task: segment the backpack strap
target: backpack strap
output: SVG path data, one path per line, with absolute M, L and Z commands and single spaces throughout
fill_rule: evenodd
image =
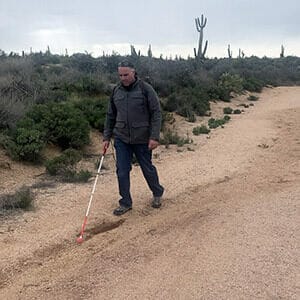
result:
M 141 89 L 142 93 L 144 97 L 144 103 L 145 107 L 147 107 L 149 113 L 150 111 L 150 110 L 148 98 L 148 91 L 145 86 L 145 82 L 144 81 L 140 79 L 139 81 L 139 85 Z

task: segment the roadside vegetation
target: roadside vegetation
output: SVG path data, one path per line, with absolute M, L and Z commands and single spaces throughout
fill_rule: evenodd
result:
M 30 188 L 24 186 L 19 189 L 15 192 L 11 194 L 8 194 L 0 195 L 0 213 L 3 212 L 7 212 L 18 209 L 27 210 L 29 210 L 33 208 L 34 197 L 32 192 Z
M 75 54 L 71 56 L 52 55 L 50 51 L 20 55 L 13 53 L 7 54 L 0 50 L 0 146 L 5 149 L 7 154 L 16 160 L 44 164 L 49 174 L 66 178 L 70 181 L 86 181 L 91 175 L 87 170 L 77 170 L 76 165 L 81 159 L 76 155 L 89 143 L 90 129 L 103 131 L 107 104 L 114 85 L 119 81 L 116 72 L 118 62 L 126 57 L 115 54 L 95 58 L 88 54 Z M 300 57 L 283 57 L 276 59 L 254 57 L 211 59 L 167 59 L 132 55 L 125 58 L 132 60 L 138 71 L 139 76 L 153 85 L 160 98 L 163 111 L 162 142 L 167 147 L 171 144 L 175 144 L 179 147 L 192 141 L 188 136 L 182 137 L 165 125 L 173 123 L 172 115 L 177 114 L 183 117 L 189 122 L 195 122 L 199 116 L 209 116 L 211 101 L 221 101 L 230 103 L 232 96 L 246 92 L 259 93 L 264 86 L 291 85 L 300 84 Z M 231 118 L 227 115 L 242 113 L 239 109 L 233 109 L 229 106 L 224 109 L 224 119 L 210 119 L 207 124 L 193 129 L 193 135 L 206 134 L 212 129 L 224 125 Z M 48 144 L 61 148 L 61 156 L 50 159 L 43 154 Z M 257 101 L 259 97 L 250 93 L 248 100 Z

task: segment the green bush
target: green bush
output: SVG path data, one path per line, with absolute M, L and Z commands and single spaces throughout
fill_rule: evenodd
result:
M 177 132 L 173 132 L 169 129 L 164 132 L 163 137 L 160 141 L 160 143 L 164 145 L 175 144 L 179 146 L 183 146 L 185 144 L 191 143 L 189 138 L 180 137 Z
M 223 119 L 227 122 L 231 119 L 231 117 L 227 115 L 225 115 Z
M 185 105 L 180 109 L 178 110 L 178 114 L 185 117 L 185 119 L 189 122 L 194 122 L 196 121 L 196 117 L 192 107 L 190 106 L 185 106 Z
M 82 156 L 82 154 L 78 151 L 74 149 L 67 149 L 59 156 L 52 159 L 46 161 L 45 164 L 47 172 L 51 175 L 62 175 L 66 174 L 66 172 L 74 171 L 75 169 L 76 164 L 81 160 Z
M 180 115 L 184 117 L 189 118 L 194 114 L 200 116 L 204 116 L 210 108 L 209 100 L 209 96 L 204 89 L 202 89 L 199 87 L 192 88 L 185 88 L 171 94 L 167 99 L 163 106 L 166 111 L 172 112 L 176 112 Z
M 103 99 L 99 99 L 87 98 L 86 99 L 82 99 L 74 104 L 76 108 L 77 108 L 81 111 L 92 128 L 94 128 L 98 129 L 102 132 L 104 128 L 104 126 L 106 115 L 108 100 L 108 98 Z
M 192 132 L 193 132 L 194 135 L 207 134 L 210 132 L 210 129 L 206 127 L 208 126 L 203 125 L 195 127 L 194 127 Z
M 39 160 L 41 152 L 47 142 L 50 142 L 58 145 L 64 149 L 71 147 L 77 148 L 81 147 L 89 142 L 89 125 L 87 121 L 80 110 L 74 107 L 73 103 L 48 103 L 33 106 L 31 110 L 27 113 L 25 117 L 18 122 L 16 128 L 11 135 L 12 139 L 7 145 L 8 153 L 14 158 L 33 162 Z
M 250 92 L 261 92 L 264 85 L 264 84 L 261 80 L 251 77 L 249 78 L 245 78 L 243 81 L 243 89 L 248 90 Z
M 90 171 L 86 170 L 81 170 L 77 172 L 77 171 L 68 170 L 63 174 L 62 179 L 63 181 L 71 183 L 72 182 L 86 182 L 90 179 L 92 175 Z
M 41 152 L 45 145 L 45 137 L 44 133 L 36 129 L 25 128 L 21 127 L 16 129 L 14 136 L 14 140 L 8 144 L 8 152 L 13 158 L 28 161 L 34 162 L 40 160 L 41 156 Z
M 232 112 L 235 114 L 241 114 L 242 111 L 240 109 L 236 109 Z
M 211 118 L 208 120 L 208 124 L 209 128 L 213 129 L 218 127 L 224 124 L 225 124 L 225 120 L 223 119 L 217 119 Z
M 233 92 L 240 94 L 243 90 L 243 79 L 237 74 L 235 74 L 223 73 L 220 77 L 218 84 L 220 99 L 224 101 L 229 101 L 230 99 L 230 93 Z
M 190 113 L 186 119 L 186 121 L 193 123 L 196 122 L 196 117 L 194 113 L 191 113 L 191 115 Z
M 175 112 L 178 106 L 178 101 L 176 97 L 176 95 L 177 94 L 173 93 L 171 95 L 167 97 L 166 102 L 162 103 L 162 106 L 165 111 L 170 112 Z
M 232 114 L 233 110 L 233 109 L 229 107 L 227 107 L 223 108 L 224 115 L 225 114 Z
M 247 99 L 250 101 L 256 101 L 260 98 L 254 95 L 249 95 Z
M 26 120 L 21 122 L 19 126 L 26 126 L 26 123 L 34 123 L 39 130 L 46 133 L 46 142 L 51 142 L 60 146 L 64 149 L 71 147 L 77 148 L 81 147 L 89 142 L 89 125 L 82 112 L 71 103 L 64 102 L 60 103 L 52 103 L 43 104 L 34 106 L 26 116 Z
M 52 159 L 46 161 L 45 164 L 47 172 L 52 176 L 60 176 L 61 179 L 66 182 L 87 182 L 92 175 L 88 170 L 81 170 L 77 171 L 76 168 L 77 163 L 82 159 L 82 154 L 78 151 L 74 149 L 67 149 L 59 156 Z
M 221 119 L 217 119 L 211 118 L 208 120 L 208 124 L 209 128 L 213 129 L 214 128 L 218 128 L 216 127 L 222 126 L 227 122 L 230 120 L 230 116 L 223 116 L 225 117 Z
M 230 90 L 225 88 L 226 87 L 220 86 L 213 86 L 208 90 L 208 94 L 211 100 L 212 99 L 221 100 L 225 102 L 230 102 L 231 97 L 230 96 Z

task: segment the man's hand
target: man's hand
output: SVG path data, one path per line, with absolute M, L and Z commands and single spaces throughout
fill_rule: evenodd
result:
M 158 147 L 159 143 L 158 141 L 151 139 L 150 139 L 148 144 L 148 148 L 151 150 L 153 150 Z
M 109 146 L 110 142 L 111 141 L 103 141 L 103 153 L 105 153 Z

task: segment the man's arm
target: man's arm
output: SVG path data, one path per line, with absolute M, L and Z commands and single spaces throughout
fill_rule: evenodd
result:
M 150 125 L 151 129 L 150 136 L 150 140 L 153 140 L 153 142 L 157 142 L 157 146 L 160 137 L 161 121 L 162 117 L 161 115 L 161 111 L 159 99 L 157 94 L 151 85 L 147 84 L 145 84 L 147 91 L 148 101 L 148 105 L 150 116 Z
M 109 102 L 107 110 L 105 123 L 104 128 L 103 137 L 103 141 L 107 141 L 109 142 L 112 136 L 114 127 L 115 126 L 117 113 L 115 105 L 113 99 L 113 93 L 112 95 Z

